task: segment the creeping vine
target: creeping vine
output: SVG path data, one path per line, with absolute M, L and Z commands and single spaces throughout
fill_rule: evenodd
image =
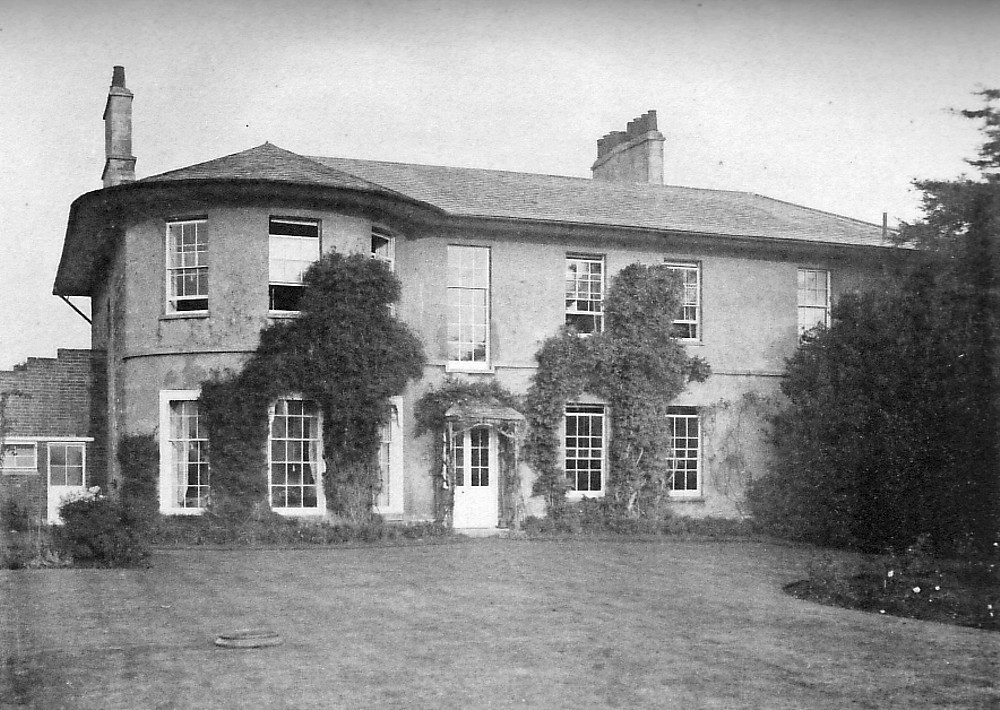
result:
M 526 398 L 526 413 L 530 426 L 525 448 L 526 459 L 537 473 L 533 493 L 544 497 L 551 512 L 558 515 L 564 504 L 568 484 L 561 466 L 559 432 L 567 403 L 586 393 L 603 400 L 608 405 L 611 428 L 609 448 L 610 479 L 606 482 L 606 499 L 618 514 L 631 517 L 655 516 L 668 492 L 668 406 L 691 381 L 703 381 L 709 376 L 709 366 L 702 358 L 689 356 L 684 347 L 674 336 L 674 319 L 682 304 L 680 280 L 668 266 L 632 264 L 621 271 L 611 282 L 605 304 L 606 330 L 584 337 L 567 327 L 546 341 L 537 355 L 538 367 Z
M 400 283 L 385 264 L 359 254 L 346 256 L 330 251 L 306 271 L 299 318 L 274 322 L 262 329 L 259 345 L 239 372 L 216 373 L 202 385 L 201 402 L 207 413 L 211 459 L 212 510 L 244 513 L 255 507 L 263 507 L 267 496 L 268 408 L 276 399 L 296 394 L 317 402 L 322 418 L 326 505 L 334 513 L 354 520 L 368 517 L 381 480 L 377 464 L 380 425 L 388 418 L 391 397 L 401 394 L 409 380 L 420 379 L 425 359 L 420 341 L 389 309 L 400 297 Z

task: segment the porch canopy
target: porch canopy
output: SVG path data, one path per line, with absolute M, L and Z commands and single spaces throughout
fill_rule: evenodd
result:
M 479 426 L 490 426 L 508 438 L 516 438 L 524 429 L 526 425 L 525 417 L 515 409 L 492 401 L 476 400 L 452 405 L 445 413 L 445 420 L 450 432 L 462 431 Z

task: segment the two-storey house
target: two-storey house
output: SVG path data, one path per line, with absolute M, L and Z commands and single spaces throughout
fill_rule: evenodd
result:
M 693 514 L 736 514 L 741 492 L 717 446 L 726 423 L 705 427 L 706 410 L 723 402 L 776 394 L 783 367 L 804 329 L 827 321 L 837 295 L 875 282 L 888 251 L 882 227 L 753 194 L 663 185 L 663 138 L 652 111 L 599 140 L 593 179 L 300 155 L 267 143 L 236 154 L 135 181 L 131 141 L 131 100 L 122 69 L 116 68 L 105 114 L 107 155 L 103 187 L 73 202 L 54 292 L 92 298 L 93 348 L 104 355 L 108 466 L 113 480 L 116 442 L 122 434 L 156 434 L 160 445 L 160 511 L 181 514 L 203 511 L 211 491 L 210 457 L 198 386 L 216 369 L 238 368 L 256 345 L 260 328 L 271 320 L 295 317 L 303 269 L 326 251 L 361 252 L 389 263 L 403 286 L 396 314 L 421 338 L 428 358 L 423 378 L 395 402 L 395 414 L 384 430 L 383 487 L 376 508 L 389 519 L 421 520 L 434 517 L 435 485 L 429 471 L 436 442 L 414 435 L 413 403 L 447 376 L 494 379 L 523 394 L 536 367 L 535 354 L 543 341 L 568 322 L 584 332 L 603 328 L 603 298 L 614 275 L 629 263 L 667 264 L 684 278 L 684 306 L 676 321 L 677 337 L 711 364 L 712 377 L 687 389 L 671 411 L 673 490 L 677 511 Z M 269 504 L 284 515 L 316 515 L 324 512 L 317 408 L 290 393 L 272 404 L 268 478 Z M 455 526 L 488 528 L 497 526 L 496 429 L 486 420 L 452 443 L 464 474 L 455 493 Z M 571 496 L 602 496 L 607 478 L 607 404 L 589 398 L 566 405 L 563 455 Z M 757 429 L 742 442 L 744 463 L 766 460 L 766 440 Z M 530 495 L 532 472 L 522 465 L 524 496 Z M 539 512 L 539 501 L 525 500 L 529 511 Z

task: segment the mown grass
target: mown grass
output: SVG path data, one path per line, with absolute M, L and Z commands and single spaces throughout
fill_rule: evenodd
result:
M 51 708 L 591 708 L 841 708 L 988 707 L 1000 703 L 997 675 L 1000 634 L 826 607 L 788 597 L 781 586 L 806 576 L 813 549 L 743 542 L 552 540 L 456 540 L 448 544 L 222 551 L 201 549 L 157 551 L 151 568 L 130 570 L 66 569 L 0 571 L 0 646 L 4 654 L 0 706 Z M 250 651 L 221 650 L 212 644 L 217 633 L 246 627 L 268 627 L 283 635 L 283 646 Z

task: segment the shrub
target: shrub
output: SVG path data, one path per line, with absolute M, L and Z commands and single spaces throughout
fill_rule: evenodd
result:
M 0 525 L 4 531 L 25 532 L 31 529 L 32 523 L 32 518 L 26 506 L 18 499 L 11 497 L 4 501 L 0 509 Z
M 70 555 L 76 561 L 90 562 L 98 566 L 117 567 L 136 566 L 146 563 L 149 556 L 146 519 L 129 506 L 101 495 L 93 488 L 89 494 L 69 499 L 60 506 L 60 515 L 64 525 L 56 531 L 55 537 L 57 546 L 62 553 Z

